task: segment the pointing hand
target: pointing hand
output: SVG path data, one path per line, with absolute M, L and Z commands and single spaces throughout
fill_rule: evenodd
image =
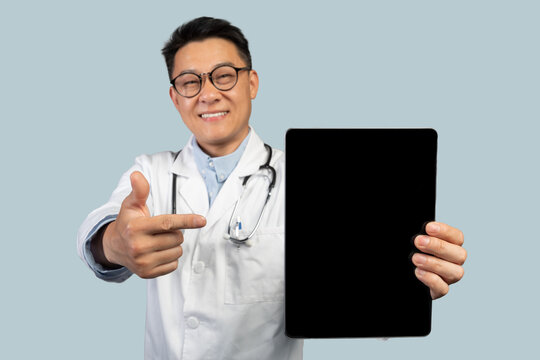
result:
M 146 204 L 150 189 L 148 182 L 142 173 L 135 171 L 130 176 L 132 191 L 124 200 L 116 220 L 108 225 L 103 236 L 103 247 L 104 255 L 110 263 L 124 266 L 142 278 L 152 278 L 167 274 L 175 270 L 178 265 L 178 260 L 182 254 L 183 235 L 181 230 L 199 228 L 205 226 L 207 220 L 200 215 L 190 214 L 176 214 L 162 215 L 151 217 Z

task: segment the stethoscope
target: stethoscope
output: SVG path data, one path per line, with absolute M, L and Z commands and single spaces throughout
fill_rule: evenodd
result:
M 231 226 L 235 217 L 236 211 L 241 198 L 244 193 L 251 175 L 245 177 L 242 183 L 242 194 L 236 202 L 229 220 L 227 233 L 224 234 L 224 238 L 239 246 L 243 244 L 247 246 L 251 246 L 250 240 L 259 227 L 260 223 L 268 202 L 271 196 L 273 187 L 274 187 L 276 179 L 276 170 L 270 164 L 272 156 L 272 149 L 269 145 L 265 144 L 264 145 L 268 153 L 267 161 L 257 169 L 260 170 L 268 170 L 270 174 L 271 178 L 268 188 L 268 192 L 262 209 L 255 226 L 248 236 L 243 237 L 239 236 L 242 229 L 242 220 L 237 216 L 233 226 Z M 176 214 L 176 194 L 177 174 L 173 173 L 172 186 L 172 197 L 171 201 L 172 205 L 172 214 Z M 175 155 L 174 162 L 181 151 L 181 150 Z

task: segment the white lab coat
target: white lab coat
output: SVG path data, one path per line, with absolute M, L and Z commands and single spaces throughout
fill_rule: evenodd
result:
M 145 350 L 145 359 L 232 359 L 236 360 L 271 359 L 301 359 L 303 342 L 285 337 L 284 329 L 284 153 L 274 149 L 271 164 L 277 172 L 276 183 L 259 228 L 252 239 L 252 246 L 237 246 L 224 239 L 233 207 L 241 194 L 243 177 L 256 172 L 266 160 L 268 154 L 261 139 L 251 130 L 251 135 L 244 153 L 210 208 L 205 184 L 195 164 L 191 139 L 174 162 L 174 153 L 166 152 L 138 157 L 134 166 L 123 175 L 109 202 L 91 213 L 81 226 L 78 237 L 79 252 L 84 262 L 89 261 L 83 256 L 82 248 L 88 235 L 102 219 L 118 213 L 121 203 L 131 190 L 129 176 L 135 170 L 141 171 L 150 183 L 150 194 L 147 204 L 152 215 L 171 213 L 172 172 L 177 174 L 177 213 L 196 213 L 206 217 L 207 225 L 202 229 L 185 230 L 182 256 L 177 270 L 167 275 L 147 281 L 147 304 Z M 261 181 L 260 185 L 254 184 L 254 191 L 267 193 L 267 184 Z M 243 219 L 244 222 L 257 220 L 258 210 L 253 210 L 254 219 Z

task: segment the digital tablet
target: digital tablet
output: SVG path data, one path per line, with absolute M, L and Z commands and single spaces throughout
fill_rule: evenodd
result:
M 437 132 L 432 129 L 288 129 L 285 143 L 286 164 L 285 203 L 285 323 L 287 336 L 298 338 L 391 337 L 426 336 L 431 331 L 431 299 L 429 289 L 415 277 L 411 254 L 417 250 L 411 242 L 416 234 L 423 233 L 425 224 L 435 219 Z

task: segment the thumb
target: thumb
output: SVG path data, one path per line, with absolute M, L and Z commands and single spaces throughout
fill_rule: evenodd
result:
M 125 199 L 125 204 L 129 207 L 135 208 L 146 209 L 146 202 L 149 195 L 150 187 L 148 182 L 142 173 L 138 171 L 134 171 L 130 176 L 132 191 Z

